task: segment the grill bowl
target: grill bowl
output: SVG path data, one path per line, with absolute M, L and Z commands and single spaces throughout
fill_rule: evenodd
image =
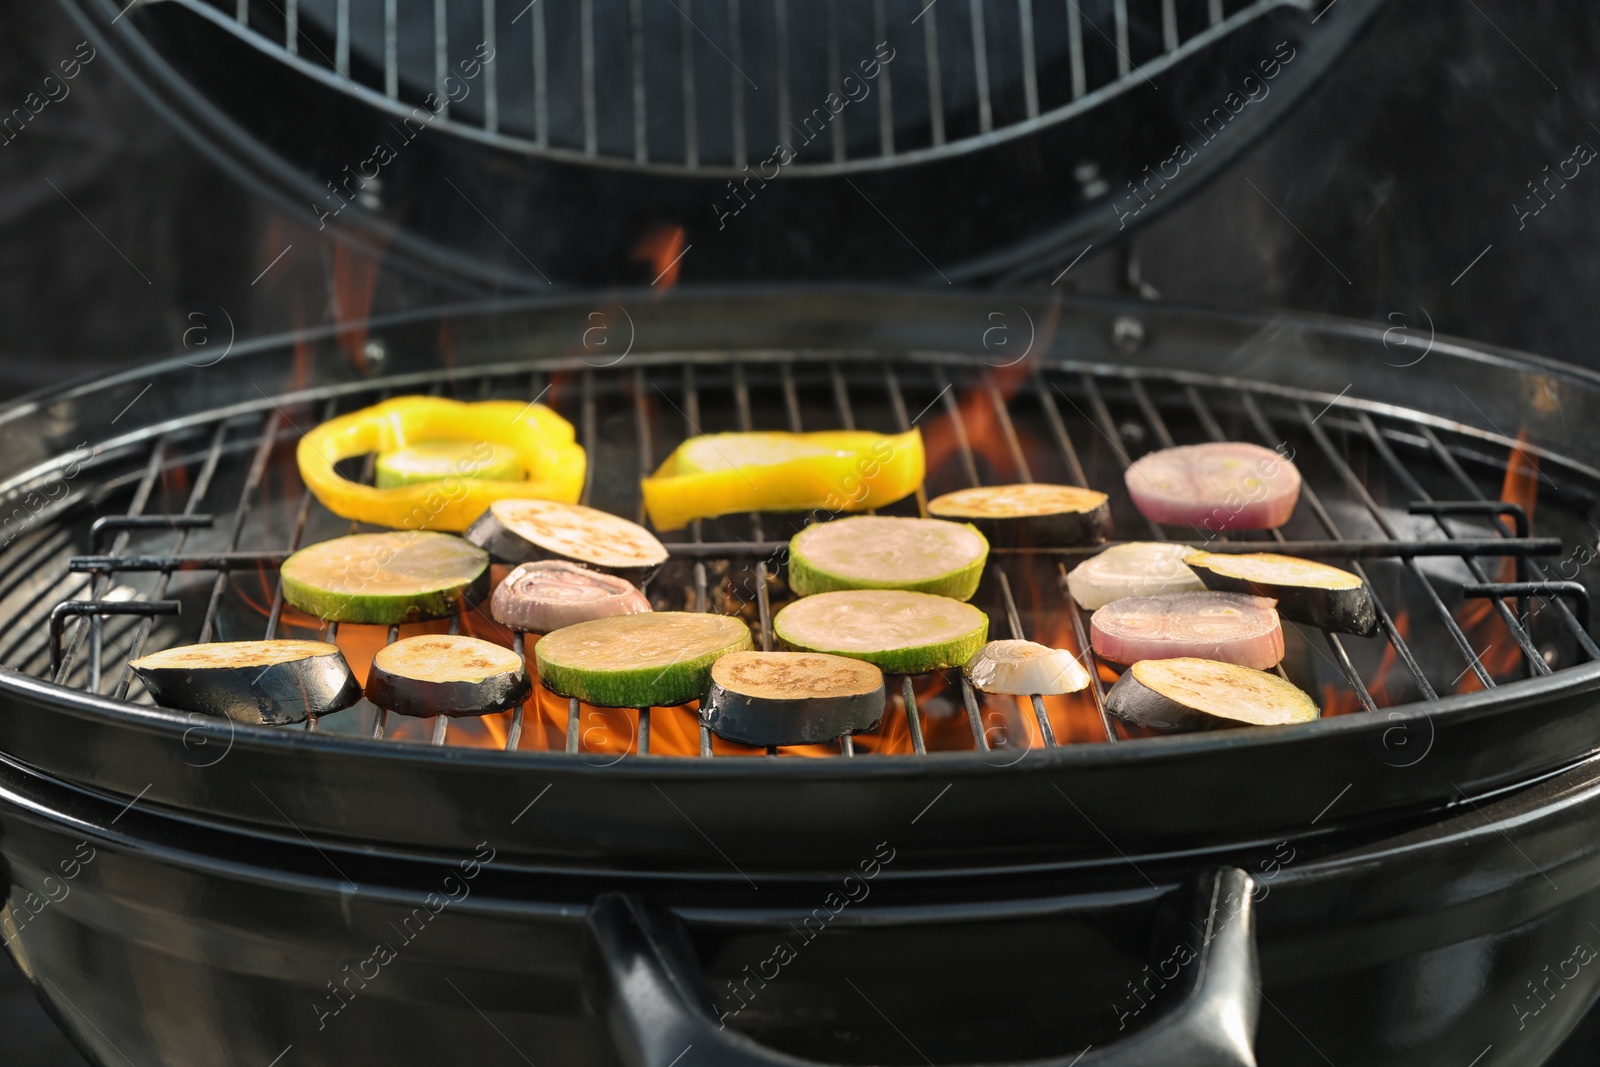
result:
M 1594 456 L 1564 428 L 1585 423 L 1600 394 L 1584 371 L 1436 339 L 1422 364 L 1399 368 L 1381 329 L 1341 322 L 1030 296 L 814 291 L 628 294 L 603 308 L 624 358 L 584 350 L 594 303 L 535 301 L 481 305 L 241 346 L 203 370 L 178 360 L 14 405 L 0 421 L 13 468 L 0 490 L 31 517 L 0 558 L 6 618 L 0 749 L 48 774 L 115 798 L 289 842 L 303 834 L 380 853 L 451 852 L 463 841 L 510 835 L 505 862 L 577 870 L 690 872 L 736 881 L 748 873 L 854 861 L 864 813 L 904 813 L 917 866 L 975 870 L 1093 860 L 1132 840 L 1151 850 L 1205 854 L 1274 839 L 1286 819 L 1311 820 L 1333 796 L 1341 798 L 1324 825 L 1349 827 L 1406 818 L 1559 769 L 1592 750 L 1599 678 L 1573 610 L 1551 597 L 1527 626 L 1529 639 L 1556 670 L 1456 649 L 1442 614 L 1466 616 L 1461 591 L 1474 577 L 1447 556 L 1438 519 L 1403 516 L 1412 493 L 1365 434 L 1369 424 L 1429 494 L 1497 495 L 1514 443 L 1495 427 L 1518 426 L 1539 468 L 1538 530 L 1575 546 L 1593 508 Z M 471 398 L 483 383 L 533 397 L 531 375 L 562 375 L 549 399 L 591 435 L 595 503 L 629 515 L 634 478 L 695 426 L 717 430 L 740 409 L 734 365 L 743 365 L 755 426 L 783 429 L 790 395 L 812 429 L 825 411 L 875 430 L 900 413 L 864 392 L 889 366 L 904 384 L 905 417 L 925 427 L 932 455 L 929 489 L 1004 472 L 1007 433 L 1027 444 L 1037 429 L 1049 447 L 1025 453 L 1042 479 L 1069 465 L 1052 438 L 1049 395 L 1092 486 L 1112 490 L 1127 452 L 1206 432 L 1202 409 L 1230 436 L 1250 433 L 1251 409 L 1282 426 L 1330 516 L 1352 541 L 1384 541 L 1385 530 L 1353 523 L 1367 508 L 1355 485 L 1366 486 L 1419 562 L 1395 562 L 1395 546 L 1356 547 L 1392 613 L 1411 616 L 1407 642 L 1441 699 L 1416 703 L 1393 656 L 1381 685 L 1385 640 L 1345 647 L 1382 710 L 1332 716 L 1304 727 L 1170 738 L 1080 740 L 1049 715 L 1064 744 L 1027 747 L 982 729 L 964 734 L 966 750 L 874 755 L 864 740 L 853 758 L 647 758 L 602 751 L 544 751 L 529 721 L 517 752 L 323 732 L 259 729 L 187 717 L 85 691 L 115 693 L 123 654 L 146 622 L 112 615 L 99 620 L 101 673 L 92 677 L 95 628 L 65 622 L 66 686 L 49 681 L 48 612 L 89 576 L 68 572 L 69 557 L 90 553 L 88 528 L 96 513 L 123 512 L 148 470 L 170 503 L 146 512 L 182 511 L 209 461 L 212 528 L 189 531 L 185 557 L 282 548 L 303 498 L 291 467 L 275 459 L 331 400 L 345 410 L 388 392 L 446 390 Z M 184 616 L 154 620 L 153 641 L 174 642 L 271 611 L 272 589 L 254 559 L 223 558 L 198 571 L 177 570 L 165 592 L 186 603 Z M 1060 592 L 1042 583 L 1035 611 L 1026 576 L 1060 560 L 1004 559 L 977 598 L 1001 628 L 1009 588 L 1024 630 L 1064 619 Z M 752 536 L 747 516 L 674 544 L 688 574 L 727 555 L 722 542 Z M 1296 680 L 1357 698 L 1336 663 L 1336 648 L 1303 642 Z M 960 737 L 963 707 L 922 711 L 925 740 Z M 1025 361 L 994 351 L 996 314 L 1003 316 Z M 1003 388 L 1014 390 L 1005 421 L 974 421 Z M 135 580 L 146 600 L 155 574 L 118 571 L 100 598 Z M 1508 530 L 1450 518 L 1459 537 L 1504 538 Z M 309 540 L 337 522 L 310 505 Z M 1038 738 L 1024 707 L 1002 724 Z M 1471 692 L 1475 661 L 1499 685 Z M 1301 513 L 1287 531 L 1297 541 L 1318 519 Z M 1117 529 L 1143 535 L 1122 499 Z M 139 538 L 171 544 L 173 529 L 145 529 Z M 1366 466 L 1351 484 L 1334 460 Z M 883 728 L 911 732 L 903 708 Z M 712 407 L 718 389 L 736 402 Z

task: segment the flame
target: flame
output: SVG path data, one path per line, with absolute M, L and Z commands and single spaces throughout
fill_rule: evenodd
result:
M 969 449 L 987 462 L 999 480 L 1012 481 L 1019 476 L 1015 458 L 1005 437 L 998 405 L 1008 403 L 1031 373 L 1030 360 L 1022 360 L 1010 365 L 997 368 L 963 392 L 953 413 L 948 411 L 927 423 L 923 433 L 927 472 L 930 478 L 947 464 L 961 448 L 961 436 L 963 432 Z
M 652 273 L 652 285 L 664 291 L 672 288 L 678 280 L 682 258 L 687 250 L 685 246 L 685 231 L 681 226 L 669 225 L 654 227 L 643 236 L 630 254 L 630 260 L 648 263 Z
M 368 361 L 365 351 L 367 336 L 367 323 L 381 266 L 379 261 L 361 254 L 342 240 L 335 240 L 334 247 L 332 304 L 335 322 L 343 327 L 337 333 L 337 342 L 358 369 L 365 373 Z
M 1515 670 L 1521 659 L 1520 649 L 1497 612 L 1493 598 L 1477 598 L 1466 601 L 1455 616 L 1486 673 L 1497 680 Z M 1519 430 L 1507 461 L 1499 500 L 1520 505 L 1532 523 L 1537 501 L 1539 472 L 1538 457 L 1525 450 L 1527 436 L 1525 427 Z M 1515 581 L 1517 574 L 1516 561 L 1510 557 L 1502 557 L 1491 579 L 1500 582 Z M 1458 692 L 1472 692 L 1484 688 L 1482 680 L 1469 667 L 1457 685 Z M 1515 616 L 1517 610 L 1515 599 L 1505 598 L 1505 602 Z

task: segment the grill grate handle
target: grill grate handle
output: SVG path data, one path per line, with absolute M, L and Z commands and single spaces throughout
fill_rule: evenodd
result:
M 585 997 L 590 1008 L 601 1017 L 626 1067 L 671 1067 L 692 1046 L 700 1062 L 726 1067 L 821 1067 L 813 1062 L 771 1050 L 722 1025 L 709 1006 L 713 1001 L 683 925 L 673 913 L 632 894 L 608 893 L 599 896 L 588 911 L 584 969 Z M 1259 1018 L 1260 976 L 1252 908 L 1253 880 L 1236 867 L 1204 874 L 1198 884 L 1196 930 L 1203 931 L 1185 1000 L 1157 1022 L 1120 1041 L 1070 1056 L 1030 1061 L 1029 1067 L 1136 1067 L 1151 1064 L 1182 1064 L 1186 1067 L 1256 1067 L 1253 1044 Z

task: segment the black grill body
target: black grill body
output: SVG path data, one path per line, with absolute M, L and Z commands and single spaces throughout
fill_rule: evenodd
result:
M 757 373 L 776 358 L 833 404 L 841 377 L 861 426 L 892 416 L 861 400 L 861 375 L 924 375 L 907 411 L 939 398 L 930 368 L 982 399 L 1008 362 L 986 346 L 997 310 L 1037 325 L 1023 367 L 1061 397 L 1062 422 L 1091 484 L 1114 485 L 1126 450 L 1206 430 L 1193 389 L 1214 418 L 1249 426 L 1249 403 L 1332 467 L 1315 478 L 1344 556 L 1371 566 L 1379 592 L 1420 618 L 1448 595 L 1442 615 L 1374 645 L 1327 646 L 1328 664 L 1306 650 L 1308 677 L 1338 683 L 1337 647 L 1351 657 L 1350 695 L 1384 702 L 1376 711 L 1337 715 L 1303 728 L 934 751 L 941 714 L 918 698 L 926 751 L 822 759 L 498 750 L 319 731 L 219 727 L 117 699 L 119 655 L 147 624 L 158 642 L 227 623 L 254 522 L 293 513 L 298 488 L 262 478 L 239 520 L 187 543 L 170 594 L 188 602 L 177 620 L 100 616 L 103 629 L 63 620 L 63 663 L 56 686 L 46 624 L 96 510 L 120 507 L 146 467 L 152 434 L 173 436 L 174 469 L 212 467 L 222 512 L 274 440 L 216 428 L 261 425 L 330 397 L 439 383 L 441 337 L 449 337 L 446 387 L 470 396 L 485 376 L 599 375 L 614 358 L 583 347 L 594 304 L 521 302 L 371 324 L 354 358 L 336 333 L 241 347 L 201 372 L 179 361 L 13 407 L 12 502 L 60 473 L 89 428 L 116 419 L 99 452 L 10 550 L 7 595 L 26 607 L 4 636 L 0 854 L 30 911 L 11 948 L 77 1039 L 100 1061 L 216 1062 L 216 1049 L 321 1062 L 471 1049 L 485 1061 L 668 1064 L 640 1042 L 655 1006 L 686 1034 L 717 1004 L 735 1031 L 823 1062 L 918 1062 L 910 1043 L 950 1062 L 1057 1057 L 1123 1063 L 1127 1034 L 1195 1036 L 1183 1027 L 1191 1003 L 1215 990 L 1179 974 L 1157 991 L 1176 946 L 1230 913 L 1206 909 L 1217 885 L 1244 885 L 1260 985 L 1247 965 L 1204 969 L 1232 976 L 1240 1016 L 1260 1014 L 1260 1062 L 1469 1062 L 1491 1044 L 1497 1062 L 1539 1063 L 1577 1019 L 1594 990 L 1590 968 L 1572 962 L 1592 913 L 1596 666 L 1586 660 L 1583 599 L 1567 590 L 1512 621 L 1538 650 L 1477 690 L 1443 619 L 1476 577 L 1440 556 L 1490 538 L 1485 566 L 1514 559 L 1534 584 L 1562 573 L 1546 554 L 1579 544 L 1593 502 L 1594 466 L 1563 426 L 1586 418 L 1598 395 L 1591 375 L 1507 353 L 1439 341 L 1419 368 L 1397 367 L 1379 328 L 1027 295 L 938 297 L 903 292 L 621 294 L 637 344 L 625 358 L 664 403 L 648 421 L 656 459 L 699 420 L 683 380 L 726 383 L 731 359 Z M 1515 423 L 1544 485 L 1532 530 L 1430 517 L 1395 532 L 1340 525 L 1364 506 L 1357 484 L 1398 515 L 1422 482 L 1493 497 L 1512 443 L 1497 429 Z M 790 982 L 746 983 L 849 873 L 888 849 L 870 896 L 842 907 L 798 953 Z M 595 499 L 624 515 L 642 436 L 594 411 Z M 692 569 L 752 532 L 748 516 L 673 542 Z M 628 998 L 627 973 L 686 975 L 684 1005 Z M 1019 592 L 1032 561 L 1005 561 L 980 597 L 1016 589 L 1025 628 L 1041 616 Z M 947 454 L 929 486 L 970 464 L 994 475 L 987 439 Z M 1035 395 L 1001 398 L 1024 439 L 1046 408 Z M 1419 675 L 1390 663 L 1392 689 L 1375 685 L 1384 648 L 1413 647 Z M 345 984 L 386 938 L 404 939 L 377 976 Z M 745 416 L 783 425 L 756 390 Z M 1411 485 L 1365 431 L 1407 458 Z M 1424 681 L 1444 696 L 1427 703 L 1404 702 Z M 183 434 L 223 443 L 186 454 Z

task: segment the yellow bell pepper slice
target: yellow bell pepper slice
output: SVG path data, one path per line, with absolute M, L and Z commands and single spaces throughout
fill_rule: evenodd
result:
M 921 433 L 915 429 L 895 436 L 862 431 L 831 431 L 812 433 L 729 433 L 697 436 L 684 441 L 651 476 L 641 480 L 645 511 L 658 530 L 680 529 L 692 520 L 750 511 L 791 511 L 817 509 L 833 512 L 857 512 L 890 504 L 914 492 L 923 481 L 925 461 Z
M 296 456 L 302 479 L 317 499 L 337 516 L 393 528 L 463 531 L 497 499 L 540 498 L 575 504 L 582 492 L 587 459 L 570 423 L 544 405 L 507 401 L 461 402 L 439 397 L 412 396 L 395 398 L 323 423 L 301 437 Z M 349 481 L 334 468 L 340 460 L 369 453 L 389 453 L 419 442 L 453 439 L 508 447 L 520 461 L 523 480 L 505 480 L 471 477 L 470 469 L 434 481 L 380 488 Z M 487 462 L 495 450 L 485 446 L 482 458 Z

